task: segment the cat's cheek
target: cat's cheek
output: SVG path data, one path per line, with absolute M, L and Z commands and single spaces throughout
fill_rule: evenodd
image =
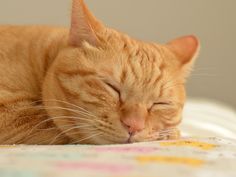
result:
M 153 131 L 157 131 L 165 128 L 161 120 L 161 118 L 159 114 L 155 112 L 151 112 L 149 116 L 149 124 L 148 122 L 149 126 L 149 129 Z
M 180 124 L 181 120 L 182 109 L 178 108 L 179 109 L 175 108 L 170 108 L 166 109 L 157 109 L 152 112 L 153 120 L 157 125 L 158 123 L 163 125 L 162 129 L 163 128 L 166 128 L 171 126 L 175 126 L 179 124 Z
M 145 142 L 152 141 L 154 140 L 150 139 L 149 132 L 148 128 L 145 128 L 144 130 L 135 134 L 133 134 L 135 135 L 131 137 L 129 141 L 130 141 L 130 143 Z
M 92 139 L 90 144 L 101 145 L 105 145 L 114 144 L 109 141 L 110 140 L 105 140 L 107 139 L 101 136 L 98 137 L 93 139 Z
M 181 131 L 178 129 L 170 135 L 168 136 L 168 140 L 176 140 L 181 138 Z

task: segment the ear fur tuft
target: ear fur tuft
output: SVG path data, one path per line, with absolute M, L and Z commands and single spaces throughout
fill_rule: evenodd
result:
M 197 57 L 200 50 L 200 44 L 198 38 L 193 35 L 189 35 L 189 36 L 182 37 L 174 40 L 168 43 L 167 46 L 176 56 L 180 63 L 182 70 L 184 73 L 185 77 L 188 76 Z
M 102 24 L 96 19 L 88 9 L 83 0 L 73 0 L 72 12 L 71 19 L 71 26 L 69 40 L 69 44 L 73 46 L 77 46 L 80 47 L 84 41 L 88 42 L 90 45 L 97 46 L 99 41 L 96 35 L 96 31 L 97 32 L 102 28 Z

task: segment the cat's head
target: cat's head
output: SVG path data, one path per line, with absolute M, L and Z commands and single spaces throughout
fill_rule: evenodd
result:
M 64 134 L 71 138 L 71 142 L 80 143 L 103 144 L 151 141 L 170 137 L 174 137 L 178 134 L 174 128 L 181 122 L 181 115 L 185 100 L 185 92 L 184 83 L 191 69 L 199 49 L 199 43 L 195 36 L 189 36 L 176 39 L 164 45 L 143 42 L 132 39 L 128 36 L 111 29 L 107 28 L 92 15 L 87 8 L 82 0 L 73 0 L 72 20 L 67 49 L 61 50 L 50 69 L 46 78 L 43 91 L 44 102 L 50 115 L 54 120 L 55 124 L 62 130 Z

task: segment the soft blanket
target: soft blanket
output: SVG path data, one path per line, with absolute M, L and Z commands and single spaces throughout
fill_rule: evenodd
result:
M 169 141 L 123 145 L 101 146 L 50 146 L 0 146 L 0 176 L 3 177 L 213 177 L 236 177 L 236 140 L 216 138 L 185 138 L 177 141 Z

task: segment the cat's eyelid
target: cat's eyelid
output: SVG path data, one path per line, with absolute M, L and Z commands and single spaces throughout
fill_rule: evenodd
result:
M 175 101 L 170 98 L 165 98 L 161 97 L 163 98 L 158 98 L 157 100 L 152 103 L 155 104 L 161 104 L 159 105 L 163 104 L 161 105 L 167 104 L 165 105 L 170 104 L 174 104 L 172 103 Z
M 159 106 L 160 107 L 166 107 L 173 106 L 173 101 L 162 99 L 159 100 L 155 102 L 153 102 L 152 106 L 148 109 L 151 110 L 154 108 Z
M 153 105 L 171 105 L 173 103 L 170 101 L 157 101 L 159 102 L 154 102 Z
M 105 82 L 106 86 L 107 85 L 120 94 L 120 90 L 117 86 L 112 84 L 108 82 Z
M 103 82 L 114 89 L 120 92 L 120 88 L 121 89 L 119 84 L 115 81 L 110 79 L 103 79 Z
M 112 80 L 107 79 L 103 79 L 104 84 L 105 84 L 109 87 L 116 92 L 118 92 L 116 93 L 120 96 L 118 97 L 121 97 L 121 93 L 119 84 Z

